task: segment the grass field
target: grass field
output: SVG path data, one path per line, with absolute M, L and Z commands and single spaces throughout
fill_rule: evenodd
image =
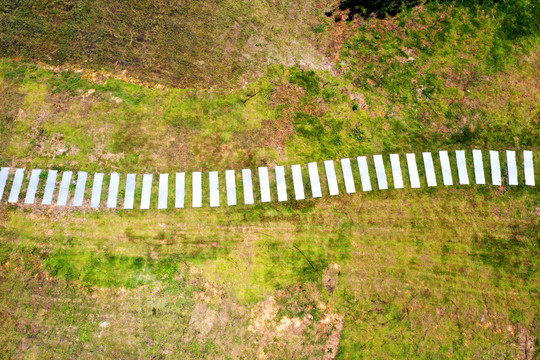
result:
M 513 2 L 424 1 L 382 1 L 375 18 L 356 6 L 354 18 L 335 3 L 322 1 L 290 2 L 142 2 L 136 7 L 119 2 L 25 2 L 0 4 L 0 165 L 11 167 L 137 173 L 223 170 L 294 164 L 363 155 L 463 149 L 534 151 L 536 179 L 540 179 L 540 51 L 538 45 L 538 4 L 522 0 Z M 535 359 L 540 345 L 539 263 L 540 259 L 540 199 L 538 187 L 464 186 L 378 191 L 311 200 L 217 208 L 154 210 L 101 210 L 15 205 L 0 205 L 0 358 L 27 359 L 57 358 L 330 359 Z

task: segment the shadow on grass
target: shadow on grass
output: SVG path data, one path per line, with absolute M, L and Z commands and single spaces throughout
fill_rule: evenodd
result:
M 502 25 L 500 29 L 502 37 L 509 39 L 517 39 L 524 36 L 538 34 L 539 30 L 537 24 L 537 20 L 540 13 L 540 3 L 536 1 L 510 1 L 488 0 L 428 0 L 426 3 L 445 5 L 452 5 L 466 7 L 473 11 L 486 7 L 496 7 L 498 13 L 503 19 Z M 395 16 L 405 9 L 418 5 L 422 2 L 418 0 L 344 0 L 339 3 L 338 8 L 343 11 L 348 9 L 350 15 L 348 19 L 351 20 L 357 15 L 365 19 L 372 17 L 384 18 L 388 16 Z M 327 16 L 333 14 L 328 11 Z
M 499 236 L 487 234 L 480 238 L 477 238 L 473 244 L 473 257 L 477 260 L 493 268 L 498 274 L 505 273 L 512 276 L 516 276 L 524 280 L 530 279 L 536 274 L 538 270 L 535 259 L 540 249 L 540 239 L 537 235 L 540 227 L 534 225 L 530 225 L 524 228 L 516 226 L 512 234 L 508 237 Z M 525 255 L 530 253 L 530 256 Z

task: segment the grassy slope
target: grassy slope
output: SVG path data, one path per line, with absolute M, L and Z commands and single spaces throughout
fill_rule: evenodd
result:
M 274 66 L 267 68 L 266 75 L 253 82 L 245 90 L 207 90 L 144 88 L 112 79 L 101 84 L 90 81 L 94 73 L 64 72 L 60 74 L 8 60 L 2 60 L 2 86 L 9 99 L 3 105 L 4 161 L 13 158 L 17 164 L 32 166 L 65 166 L 84 169 L 152 170 L 237 168 L 277 162 L 287 163 L 378 152 L 433 150 L 444 147 L 449 149 L 476 146 L 494 149 L 536 147 L 540 124 L 538 103 L 539 56 L 536 36 L 500 40 L 508 35 L 497 35 L 500 25 L 495 12 L 482 11 L 472 12 L 466 8 L 451 7 L 442 13 L 414 7 L 396 19 L 347 24 L 352 39 L 345 44 L 340 65 L 344 74 L 338 78 L 329 73 Z M 507 51 L 506 61 L 501 63 L 499 51 Z M 61 155 L 58 148 L 69 150 Z
M 486 358 L 521 357 L 538 336 L 538 190 L 523 187 L 498 189 L 485 186 L 347 195 L 315 201 L 216 210 L 80 212 L 2 207 L 0 343 L 7 356 L 66 357 L 81 353 L 89 357 L 165 357 L 174 353 L 203 358 L 228 356 L 251 358 L 265 351 L 270 358 L 319 357 L 339 325 L 334 314 L 345 314 L 339 358 Z M 241 90 L 146 87 L 114 79 L 104 81 L 92 71 L 56 72 L 8 58 L 1 61 L 0 159 L 1 165 L 129 172 L 210 170 L 296 163 L 363 154 L 479 147 L 494 149 L 538 149 L 538 38 L 526 32 L 504 33 L 513 13 L 451 5 L 439 8 L 434 4 L 407 10 L 394 19 L 360 21 L 335 25 L 350 37 L 342 49 L 339 73 L 273 66 L 265 68 L 265 74 Z M 62 26 L 82 26 L 57 6 L 47 10 L 68 16 L 59 29 L 20 35 L 20 40 L 31 43 L 7 48 L 14 54 L 36 59 L 36 46 L 56 46 L 67 39 L 41 42 L 43 36 L 70 34 Z M 116 69 L 130 69 L 132 76 L 174 85 L 189 78 L 160 74 L 155 62 L 146 66 L 127 62 Z M 97 53 L 113 58 L 141 56 L 127 42 L 99 44 Z M 331 296 L 322 284 L 323 269 L 335 261 L 342 268 L 338 290 Z M 278 312 L 260 328 L 253 321 L 272 295 Z M 301 318 L 305 331 L 277 330 L 285 318 Z M 64 46 L 69 62 L 84 62 L 86 55 Z M 309 17 L 300 25 L 324 39 L 331 37 L 333 29 L 311 31 Z M 160 42 L 148 41 L 146 54 Z M 219 27 L 237 15 L 227 13 Z M 217 72 L 217 84 L 221 84 L 226 72 Z M 103 56 L 98 63 L 115 69 Z M 260 4 L 256 16 L 270 10 Z M 271 24 L 258 24 L 263 34 Z M 222 66 L 242 59 L 232 56 Z M 13 10 L 6 19 L 20 18 Z M 126 24 L 125 32 L 137 28 Z
M 319 44 L 324 44 L 324 34 L 313 30 L 331 22 L 322 14 L 327 1 L 319 0 L 298 2 L 288 1 L 279 1 L 272 4 L 259 0 L 244 2 L 225 0 L 215 0 L 202 2 L 178 1 L 139 1 L 135 4 L 118 1 L 83 1 L 57 1 L 3 2 L 0 6 L 0 55 L 42 61 L 53 65 L 66 64 L 76 64 L 95 69 L 104 67 L 115 73 L 124 72 L 141 80 L 183 87 L 216 86 L 235 86 L 243 84 L 264 69 L 268 61 L 292 65 L 299 60 L 298 54 L 302 54 L 302 60 L 316 68 L 325 67 L 325 58 L 316 51 Z

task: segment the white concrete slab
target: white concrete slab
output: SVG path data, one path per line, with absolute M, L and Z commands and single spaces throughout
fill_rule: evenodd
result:
M 185 172 L 179 172 L 181 173 L 176 173 L 175 190 L 175 208 L 184 208 L 185 204 Z
M 159 177 L 158 199 L 158 209 L 167 209 L 168 205 L 168 192 L 169 174 L 160 174 Z
M 495 185 L 502 185 L 501 170 L 500 166 L 499 153 L 498 151 L 491 151 L 489 152 L 490 156 L 491 174 L 492 180 L 492 184 Z
M 226 170 L 225 173 L 226 181 L 227 203 L 228 206 L 233 206 L 237 205 L 236 185 L 236 181 L 235 170 Z
M 333 160 L 325 160 L 324 163 L 329 193 L 331 196 L 338 195 L 339 193 L 338 183 Z
M 508 181 L 509 185 L 514 185 L 512 186 L 518 185 L 518 174 L 516 160 L 516 155 L 515 151 L 511 150 L 507 150 L 506 155 L 507 153 L 507 161 Z
M 468 185 L 469 183 L 468 171 L 467 169 L 465 151 L 463 150 L 456 150 L 456 159 L 458 171 L 458 175 L 460 184 L 464 185 Z
M 312 193 L 312 196 L 315 198 L 322 197 L 322 192 L 321 188 L 319 175 L 318 171 L 318 167 L 316 162 L 310 162 L 312 163 L 308 163 L 308 170 L 310 181 Z
M 358 156 L 357 159 L 362 186 L 363 191 L 371 191 L 372 189 L 369 172 L 369 168 L 367 162 L 366 156 Z
M 481 150 L 475 149 L 473 151 L 472 149 L 473 159 L 475 177 L 475 181 L 477 185 L 484 184 L 486 183 L 485 179 L 484 168 L 482 157 L 482 153 Z
M 120 174 L 118 173 L 111 173 L 110 178 L 108 196 L 107 204 L 107 208 L 117 208 L 118 190 L 119 190 Z
M 382 155 L 374 155 L 373 158 L 375 166 L 377 180 L 379 189 L 382 190 L 388 189 L 388 185 L 387 180 L 384 164 Z
M 287 201 L 287 193 L 285 175 L 285 170 L 284 166 L 276 166 L 275 170 L 276 178 L 277 189 L 278 201 L 282 202 L 283 201 Z
M 344 158 L 340 160 L 341 162 L 341 166 L 344 178 L 346 193 L 355 193 L 356 191 L 354 180 L 350 159 L 348 158 Z
M 53 196 L 56 185 L 57 173 L 59 172 L 56 170 L 49 170 L 43 197 L 42 200 L 42 204 L 45 205 L 50 205 L 52 204 Z
M 293 184 L 295 195 L 295 199 L 298 200 L 304 200 L 305 198 L 305 194 L 302 174 L 301 165 L 295 164 L 297 165 L 292 165 L 291 168 L 293 179 Z
M 244 201 L 245 205 L 254 204 L 254 199 L 253 186 L 251 173 L 251 169 L 242 169 L 243 191 L 244 197 Z
M 93 177 L 93 182 L 91 198 L 91 205 L 89 205 L 93 208 L 99 208 L 100 206 L 102 187 L 104 177 L 104 173 L 95 173 Z
M 270 184 L 269 177 L 268 167 L 259 167 L 258 170 L 260 187 L 261 195 L 261 202 L 270 202 L 271 200 Z
M 81 207 L 83 204 L 86 185 L 88 177 L 88 173 L 84 171 L 79 171 L 78 174 L 77 178 L 77 182 L 74 194 L 74 198 L 73 201 L 72 206 L 77 207 Z
M 398 189 L 402 189 L 404 188 L 403 177 L 400 162 L 399 155 L 397 154 L 390 154 L 390 159 L 393 178 L 394 188 Z
M 136 174 L 127 174 L 126 177 L 126 183 L 124 201 L 124 209 L 133 209 L 134 207 L 135 194 L 136 184 Z
M 144 174 L 142 183 L 141 200 L 140 209 L 146 210 L 151 208 L 150 207 L 151 197 L 152 188 L 153 174 Z
M 0 171 L 0 200 L 2 199 L 7 181 L 9 174 L 10 168 L 8 167 L 2 167 Z
M 194 208 L 198 208 L 202 207 L 202 173 L 200 172 L 193 172 L 192 175 L 192 207 Z
M 453 185 L 453 181 L 451 167 L 449 158 L 448 153 L 447 151 L 439 151 L 439 155 L 442 173 L 443 179 L 443 185 L 448 186 L 449 186 Z
M 22 184 L 24 179 L 24 175 L 25 169 L 21 168 L 17 168 L 15 172 L 15 174 L 10 193 L 8 200 L 9 203 L 17 203 L 19 199 L 19 197 L 21 190 Z
M 219 183 L 219 176 L 217 171 L 213 171 L 209 172 L 209 183 L 210 203 L 210 207 L 219 207 L 220 205 Z
M 417 166 L 416 158 L 414 153 L 407 153 L 406 155 L 408 170 L 411 187 L 412 188 L 420 188 L 421 185 Z
M 31 174 L 27 191 L 24 203 L 27 204 L 34 204 L 35 202 L 35 198 L 40 178 L 40 175 L 42 171 L 41 169 L 33 169 L 31 173 Z
M 71 183 L 72 175 L 72 171 L 64 171 L 62 177 L 62 179 L 60 185 L 57 203 L 58 206 L 66 206 L 69 195 L 69 191 Z
M 432 155 L 430 152 L 423 152 L 422 154 L 423 158 L 425 171 L 426 175 L 427 185 L 428 187 L 432 187 L 437 185 L 436 176 L 433 162 Z
M 533 152 L 531 151 L 525 150 L 523 153 L 524 163 L 525 185 L 534 186 L 535 184 L 534 170 L 533 159 Z

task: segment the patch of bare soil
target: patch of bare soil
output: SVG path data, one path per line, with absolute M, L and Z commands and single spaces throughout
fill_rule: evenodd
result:
M 526 327 L 521 327 L 518 332 L 519 346 L 519 352 L 518 356 L 520 360 L 530 360 L 534 359 L 535 349 L 535 343 L 536 337 L 532 335 L 530 331 Z
M 323 275 L 323 283 L 326 288 L 329 292 L 331 294 L 337 289 L 339 277 L 339 269 L 340 271 L 339 265 L 335 263 L 332 263 L 324 270 Z
M 264 359 L 274 358 L 272 355 L 276 349 L 281 349 L 281 355 L 290 358 L 305 358 L 334 359 L 337 355 L 344 323 L 344 315 L 334 312 L 330 303 L 323 303 L 315 290 L 308 288 L 282 290 L 275 296 L 271 296 L 252 307 L 248 329 L 258 340 L 257 359 Z M 337 288 L 339 265 L 331 264 L 324 272 L 323 279 L 325 286 L 331 285 L 332 291 Z M 302 292 L 308 299 L 290 301 L 299 295 L 294 293 L 294 290 Z M 291 313 L 305 314 L 302 316 L 290 316 Z M 316 309 L 317 317 L 312 314 Z
M 92 128 L 88 130 L 89 134 L 93 137 L 94 148 L 93 153 L 89 155 L 90 161 L 96 163 L 103 163 L 109 165 L 107 166 L 115 167 L 115 164 L 125 156 L 123 152 L 116 153 L 112 153 L 106 150 L 106 146 L 109 142 L 110 132 L 110 126 L 106 124 L 103 128 L 93 129 Z
M 38 156 L 43 156 L 50 157 L 54 159 L 58 156 L 65 155 L 69 156 L 76 155 L 80 150 L 76 146 L 67 143 L 64 139 L 64 135 L 60 133 L 54 135 L 50 137 L 41 132 L 38 131 L 39 135 L 37 137 L 36 135 L 34 151 Z
M 103 84 L 110 79 L 120 80 L 129 83 L 147 87 L 149 88 L 164 89 L 168 88 L 164 85 L 145 81 L 128 75 L 128 70 L 122 70 L 112 71 L 84 69 L 76 65 L 68 64 L 67 63 L 60 66 L 56 66 L 48 64 L 42 62 L 38 62 L 37 65 L 44 69 L 50 70 L 59 73 L 70 71 L 79 74 L 84 78 L 98 84 Z

